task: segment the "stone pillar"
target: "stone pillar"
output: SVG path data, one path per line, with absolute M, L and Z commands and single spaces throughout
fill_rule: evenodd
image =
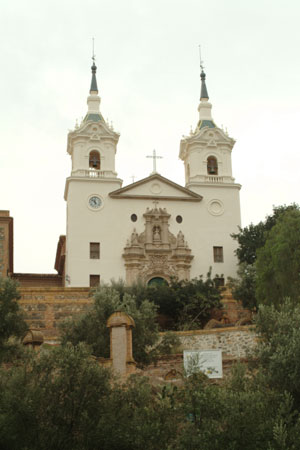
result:
M 115 372 L 122 376 L 125 376 L 134 372 L 136 364 L 133 358 L 132 351 L 132 329 L 135 325 L 133 318 L 124 312 L 114 312 L 109 318 L 107 322 L 107 326 L 110 330 L 110 357 L 112 361 L 112 366 Z
M 168 227 L 168 217 L 164 217 L 166 216 L 162 217 L 162 244 L 169 244 Z
M 145 243 L 148 244 L 152 244 L 153 239 L 152 232 L 151 219 L 150 217 L 146 217 L 145 229 L 146 241 Z
M 13 219 L 14 218 L 10 217 L 9 211 L 5 210 L 0 210 L 0 276 L 7 277 L 13 273 Z

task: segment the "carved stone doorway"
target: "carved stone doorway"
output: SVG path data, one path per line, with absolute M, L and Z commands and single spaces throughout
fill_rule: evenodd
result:
M 147 284 L 148 286 L 163 285 L 168 285 L 168 283 L 164 278 L 160 277 L 154 277 L 150 279 Z
M 147 208 L 144 214 L 145 222 L 145 230 L 140 234 L 134 229 L 124 249 L 123 257 L 125 261 L 126 275 L 126 283 L 130 285 L 136 281 L 141 280 L 146 283 L 155 278 L 160 278 L 164 280 L 168 283 L 172 277 L 189 280 L 191 263 L 193 256 L 182 232 L 178 232 L 177 236 L 173 235 L 169 230 L 169 220 L 170 216 L 165 209 L 155 207 L 152 209 Z

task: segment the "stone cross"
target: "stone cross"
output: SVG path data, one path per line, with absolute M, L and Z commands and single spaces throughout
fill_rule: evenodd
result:
M 163 157 L 156 155 L 156 151 L 154 148 L 153 153 L 153 155 L 149 155 L 145 157 L 150 158 L 154 159 L 153 160 L 153 170 L 152 174 L 153 174 L 157 173 L 156 168 L 156 159 L 162 159 Z

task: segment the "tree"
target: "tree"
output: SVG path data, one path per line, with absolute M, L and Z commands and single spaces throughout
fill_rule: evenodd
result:
M 292 398 L 288 395 L 284 395 L 267 387 L 263 383 L 259 383 L 255 375 L 251 379 L 243 366 L 238 366 L 232 370 L 231 377 L 221 385 L 211 384 L 203 374 L 194 374 L 186 380 L 184 387 L 175 394 L 175 403 L 181 410 L 180 432 L 177 438 L 175 448 L 179 450 L 192 449 L 215 450 L 259 450 L 272 449 L 289 450 L 299 448 L 299 414 L 292 412 Z M 278 441 L 288 445 L 280 447 L 276 446 Z
M 256 260 L 257 256 L 257 250 L 265 245 L 268 233 L 277 222 L 280 217 L 288 211 L 299 211 L 299 206 L 294 203 L 290 205 L 274 206 L 272 214 L 267 216 L 264 221 L 260 221 L 257 225 L 251 223 L 249 226 L 242 228 L 239 227 L 239 233 L 232 234 L 231 237 L 239 243 L 236 253 L 239 263 L 253 264 Z
M 152 358 L 152 354 L 149 348 L 153 347 L 159 338 L 156 320 L 156 308 L 154 304 L 145 299 L 139 301 L 139 304 L 134 297 L 126 293 L 121 298 L 119 292 L 109 286 L 104 286 L 97 289 L 94 293 L 94 304 L 90 310 L 78 319 L 66 320 L 60 327 L 62 335 L 61 340 L 63 344 L 70 342 L 74 345 L 83 342 L 91 346 L 93 354 L 96 356 L 109 357 L 109 331 L 106 325 L 107 320 L 111 314 L 117 311 L 122 311 L 127 313 L 132 316 L 135 322 L 135 326 L 132 333 L 133 339 L 133 349 L 134 357 L 137 362 L 142 364 L 150 362 Z
M 265 232 L 266 230 L 264 222 L 260 222 L 256 225 L 252 224 L 252 223 L 248 226 L 243 228 L 239 227 L 239 233 L 233 234 L 230 236 L 237 241 L 239 245 L 236 250 L 236 254 L 238 258 L 239 263 L 245 263 L 251 265 L 255 262 L 256 258 L 256 253 L 257 249 L 263 246 L 265 242 Z
M 0 372 L 0 447 L 8 449 L 56 449 L 61 448 L 68 449 L 95 448 L 90 445 L 90 440 L 99 419 L 94 414 L 110 393 L 109 373 L 100 367 L 95 360 L 91 359 L 87 350 L 82 346 L 65 346 L 49 351 L 44 351 L 37 357 L 34 352 L 28 352 L 22 363 Z
M 236 253 L 239 262 L 238 277 L 229 279 L 232 291 L 235 298 L 242 301 L 244 307 L 253 309 L 257 309 L 256 284 L 256 262 L 259 251 L 265 246 L 268 236 L 272 229 L 280 219 L 286 213 L 295 211 L 299 211 L 299 206 L 296 204 L 273 207 L 273 212 L 271 215 L 267 216 L 265 220 L 260 222 L 256 225 L 251 224 L 244 228 L 240 228 L 238 233 L 230 235 L 239 243 Z
M 143 377 L 132 377 L 123 385 L 116 383 L 107 369 L 102 368 L 84 345 L 73 346 L 69 345 L 43 351 L 38 355 L 31 351 L 21 363 L 6 369 L 0 370 L 0 448 L 8 450 L 55 450 L 59 449 L 70 450 L 88 450 L 121 448 L 125 450 L 156 450 L 159 442 L 159 448 L 166 449 L 176 436 L 178 421 L 175 412 L 171 409 L 169 400 L 161 395 L 158 389 L 153 389 Z
M 13 351 L 16 347 L 15 343 L 9 342 L 9 338 L 14 337 L 19 338 L 23 336 L 27 328 L 27 326 L 24 320 L 22 312 L 21 313 L 17 300 L 21 297 L 18 291 L 16 282 L 8 278 L 4 278 L 0 277 L 0 360 L 9 354 L 9 352 Z
M 288 210 L 277 219 L 276 223 L 269 232 L 264 246 L 257 251 L 256 274 L 256 296 L 259 303 L 275 304 L 277 306 L 281 303 L 286 296 L 296 299 L 300 297 L 300 210 Z
M 146 286 L 141 283 L 137 283 L 131 286 L 125 286 L 123 282 L 113 282 L 113 286 L 120 294 L 121 298 L 126 293 L 133 295 L 136 299 L 138 305 L 146 298 L 158 307 L 158 313 L 168 317 L 168 324 L 164 328 L 176 330 L 181 329 L 191 329 L 202 328 L 209 319 L 214 308 L 221 308 L 221 298 L 220 289 L 218 285 L 218 279 L 211 279 L 211 269 L 204 281 L 203 276 L 189 280 L 179 280 L 173 277 L 169 284 L 161 285 L 154 285 Z
M 242 300 L 243 307 L 251 310 L 255 310 L 257 306 L 256 295 L 255 297 L 256 275 L 256 269 L 255 264 L 248 264 L 245 262 L 239 264 L 237 272 L 238 277 L 236 279 L 230 278 L 228 284 L 232 291 L 233 297 L 238 300 Z
M 254 360 L 255 370 L 259 370 L 260 375 L 263 376 L 265 385 L 270 386 L 280 392 L 287 392 L 292 395 L 294 406 L 300 413 L 300 306 L 298 301 L 286 298 L 277 308 L 275 305 L 261 305 L 256 318 L 256 331 L 259 337 L 257 346 L 254 353 Z

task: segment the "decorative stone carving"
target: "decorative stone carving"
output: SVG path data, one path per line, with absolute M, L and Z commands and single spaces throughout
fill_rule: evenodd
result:
M 140 279 L 146 282 L 155 277 L 161 277 L 169 281 L 171 277 L 176 277 L 179 279 L 189 279 L 191 263 L 193 257 L 181 230 L 176 237 L 169 231 L 169 220 L 170 216 L 165 209 L 155 207 L 152 209 L 147 208 L 144 214 L 145 222 L 145 230 L 139 235 L 134 227 L 131 238 L 127 241 L 123 256 L 125 261 L 126 273 L 126 282 L 130 284 Z

